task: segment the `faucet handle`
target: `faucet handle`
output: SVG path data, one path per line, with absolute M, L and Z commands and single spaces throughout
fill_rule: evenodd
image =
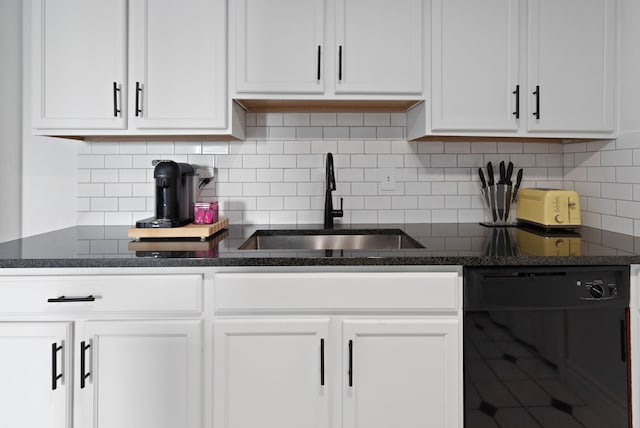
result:
M 332 212 L 333 217 L 343 217 L 344 212 L 343 209 L 343 199 L 344 198 L 340 197 L 340 209 L 338 210 L 333 210 L 333 214 Z

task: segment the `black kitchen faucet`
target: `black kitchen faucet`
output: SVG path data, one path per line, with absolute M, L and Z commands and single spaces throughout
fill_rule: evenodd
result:
M 332 191 L 336 190 L 336 186 L 334 168 L 333 157 L 332 153 L 327 153 L 326 158 L 326 188 L 325 195 L 324 218 L 324 229 L 333 229 L 333 219 L 336 217 L 343 217 L 343 197 L 340 198 L 340 210 L 333 210 Z

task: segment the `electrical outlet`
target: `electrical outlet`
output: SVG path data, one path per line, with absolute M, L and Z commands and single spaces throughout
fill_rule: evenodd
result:
M 380 190 L 387 191 L 396 191 L 396 172 L 395 168 L 382 168 L 380 178 Z
M 214 178 L 215 174 L 215 172 L 214 167 L 200 167 L 196 168 L 196 173 L 199 177 L 201 179 L 210 178 Z

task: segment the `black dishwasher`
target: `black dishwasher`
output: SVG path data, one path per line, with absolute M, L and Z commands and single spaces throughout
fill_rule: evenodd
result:
M 536 266 L 518 267 L 469 267 L 464 272 L 463 340 L 465 401 L 464 414 L 466 428 L 500 427 L 607 428 L 630 427 L 629 311 L 630 271 L 628 266 Z

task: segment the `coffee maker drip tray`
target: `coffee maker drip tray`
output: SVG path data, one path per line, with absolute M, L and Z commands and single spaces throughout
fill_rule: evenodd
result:
M 171 228 L 184 226 L 191 223 L 191 219 L 188 218 L 184 219 L 159 219 L 155 217 L 151 217 L 149 218 L 140 220 L 136 222 L 136 228 Z

